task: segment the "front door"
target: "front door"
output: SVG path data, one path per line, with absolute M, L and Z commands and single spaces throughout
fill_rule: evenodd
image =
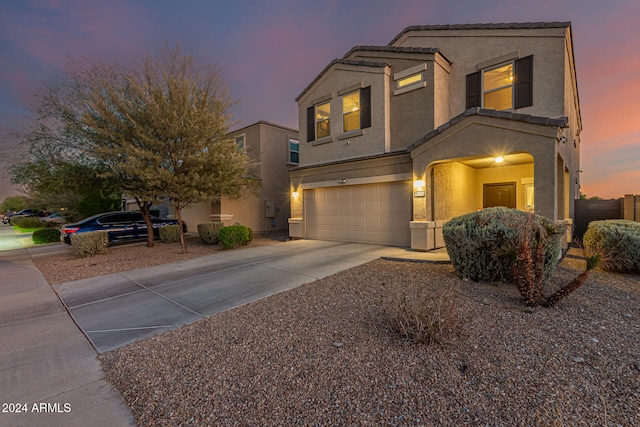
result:
M 516 182 L 511 182 L 507 183 L 498 183 L 484 184 L 483 189 L 483 208 L 502 206 L 510 208 L 516 208 L 516 195 L 515 197 L 516 186 Z

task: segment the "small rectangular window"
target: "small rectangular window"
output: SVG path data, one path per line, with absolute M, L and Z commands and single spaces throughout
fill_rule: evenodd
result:
M 315 108 L 315 123 L 316 135 L 315 135 L 317 139 L 325 137 L 330 136 L 330 101 L 325 103 L 316 105 Z
M 291 163 L 298 164 L 299 162 L 299 141 L 294 139 L 289 139 L 289 162 Z
M 243 134 L 235 137 L 235 141 L 236 145 L 239 150 L 244 150 L 246 149 L 245 138 L 245 134 Z
M 423 75 L 422 73 L 418 73 L 398 80 L 397 83 L 397 88 L 401 88 L 421 81 L 423 80 Z

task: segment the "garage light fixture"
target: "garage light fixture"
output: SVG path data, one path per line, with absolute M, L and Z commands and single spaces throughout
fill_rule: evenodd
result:
M 414 181 L 414 189 L 420 191 L 424 190 L 425 188 L 425 182 L 422 180 L 418 180 Z
M 294 198 L 298 198 L 299 194 L 298 191 L 294 191 L 293 190 L 292 195 Z
M 502 163 L 504 160 L 505 159 L 501 156 L 499 156 L 494 158 L 495 163 Z

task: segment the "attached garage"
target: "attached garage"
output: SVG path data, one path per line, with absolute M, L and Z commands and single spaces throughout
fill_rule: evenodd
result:
M 330 240 L 374 244 L 409 247 L 411 242 L 411 238 L 409 225 L 412 218 L 412 206 L 411 202 L 412 188 L 411 181 L 397 181 L 391 182 L 357 185 L 346 185 L 304 190 L 304 207 L 306 227 L 306 237 L 310 239 Z

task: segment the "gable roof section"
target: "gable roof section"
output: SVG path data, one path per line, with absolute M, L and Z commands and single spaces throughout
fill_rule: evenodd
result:
M 352 54 L 357 51 L 366 51 L 387 52 L 410 53 L 430 54 L 434 54 L 440 52 L 442 56 L 442 54 L 438 48 L 407 47 L 383 46 L 361 45 L 357 45 L 344 55 L 344 58 L 348 58 Z
M 470 30 L 485 29 L 489 30 L 496 29 L 531 29 L 554 28 L 566 28 L 571 26 L 571 22 L 561 22 L 524 22 L 520 23 L 516 22 L 510 23 L 491 23 L 459 24 L 427 25 L 408 26 L 394 38 L 389 44 L 390 47 L 394 44 L 405 34 L 412 31 L 455 30 Z
M 470 116 L 475 116 L 473 115 L 492 117 L 553 127 L 566 127 L 568 123 L 568 117 L 553 118 L 523 114 L 506 111 L 500 111 L 489 109 L 485 109 L 478 107 L 474 107 L 468 109 L 463 113 L 455 117 L 427 134 L 422 138 L 407 147 L 407 151 L 411 151 L 426 142 L 430 139 L 441 133 Z
M 228 132 L 228 134 L 232 134 L 238 132 L 243 131 L 251 127 L 258 125 L 265 125 L 277 128 L 286 131 L 298 133 L 298 129 L 291 128 L 289 127 L 272 122 L 264 120 L 259 120 L 259 121 L 249 125 L 236 129 L 232 131 Z
M 378 67 L 383 68 L 388 66 L 388 64 L 383 62 L 369 61 L 357 60 L 353 60 L 341 58 L 342 59 L 335 59 L 328 64 L 312 81 L 296 98 L 295 101 L 298 102 L 304 95 L 331 67 L 337 64 L 353 65 L 357 66 Z

